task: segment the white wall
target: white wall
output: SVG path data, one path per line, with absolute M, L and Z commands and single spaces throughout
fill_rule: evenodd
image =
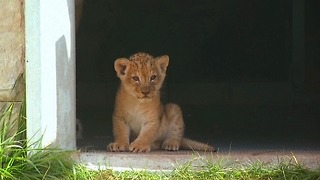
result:
M 37 141 L 42 137 L 42 147 L 51 145 L 65 149 L 75 149 L 76 146 L 75 133 L 75 53 L 74 0 L 25 0 L 26 42 L 26 77 L 27 111 L 27 136 L 31 143 Z

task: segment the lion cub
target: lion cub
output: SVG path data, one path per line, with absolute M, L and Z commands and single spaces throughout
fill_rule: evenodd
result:
M 121 81 L 116 97 L 113 115 L 113 124 L 114 142 L 109 144 L 107 148 L 110 151 L 116 151 L 148 152 L 152 149 L 162 149 L 177 151 L 180 147 L 188 149 L 214 151 L 214 147 L 198 142 L 189 139 L 183 138 L 184 128 L 184 123 L 182 113 L 180 107 L 175 104 L 171 104 L 163 105 L 160 101 L 160 89 L 165 78 L 167 67 L 169 63 L 169 57 L 166 55 L 155 58 L 146 53 L 138 53 L 133 55 L 129 59 L 123 58 L 117 59 L 114 63 L 114 67 L 117 74 Z

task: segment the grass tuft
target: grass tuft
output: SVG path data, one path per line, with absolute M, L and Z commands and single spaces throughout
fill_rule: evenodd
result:
M 26 129 L 25 116 L 25 106 L 14 103 L 10 103 L 3 106 L 0 111 L 0 179 L 38 179 L 60 179 L 69 176 L 74 165 L 74 162 L 71 157 L 71 152 L 56 149 L 44 148 L 35 149 L 27 145 L 25 133 Z M 20 110 L 16 112 L 15 110 L 20 108 Z

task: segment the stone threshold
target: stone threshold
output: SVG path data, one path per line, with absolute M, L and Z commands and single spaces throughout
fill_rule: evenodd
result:
M 206 152 L 186 151 L 182 150 L 182 151 L 173 152 L 165 151 L 153 151 L 148 153 L 114 152 L 99 151 L 85 152 L 77 153 L 75 158 L 77 162 L 83 164 L 90 169 L 96 170 L 111 169 L 116 171 L 133 170 L 139 170 L 158 171 L 169 172 L 189 162 L 193 168 L 199 168 L 205 165 L 209 162 L 216 163 L 222 163 L 222 165 L 230 166 L 231 167 L 235 165 L 253 163 L 257 161 L 270 164 L 278 164 L 281 162 L 289 162 L 294 164 L 296 163 L 311 169 L 315 169 L 320 167 L 320 151 L 266 151 L 257 151 L 253 150 L 243 151 L 234 151 L 226 152 L 228 151 L 216 152 Z

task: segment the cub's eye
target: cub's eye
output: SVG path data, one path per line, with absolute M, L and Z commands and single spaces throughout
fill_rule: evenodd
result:
M 157 77 L 156 75 L 152 75 L 150 78 L 151 81 L 155 80 Z
M 138 76 L 133 76 L 132 79 L 137 82 L 140 82 L 140 80 Z

